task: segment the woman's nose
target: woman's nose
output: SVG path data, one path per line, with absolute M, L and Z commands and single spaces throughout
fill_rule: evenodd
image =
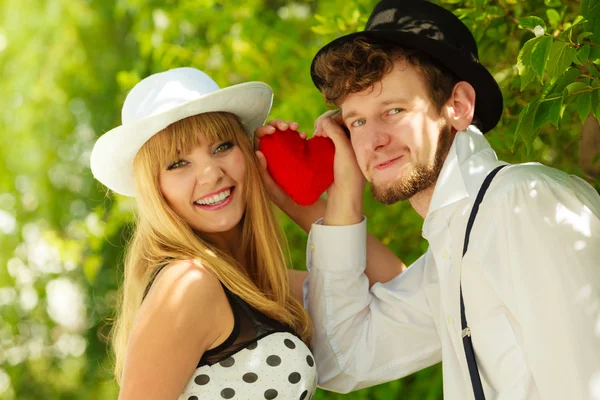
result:
M 198 171 L 196 180 L 199 185 L 213 185 L 219 182 L 224 175 L 223 171 L 219 165 L 212 163 L 208 163 L 200 166 Z

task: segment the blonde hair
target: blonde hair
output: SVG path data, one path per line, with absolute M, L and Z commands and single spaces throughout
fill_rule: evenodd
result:
M 176 122 L 152 137 L 139 151 L 134 162 L 137 207 L 136 228 L 126 253 L 124 277 L 115 324 L 111 333 L 111 338 L 116 359 L 115 372 L 116 379 L 120 384 L 126 348 L 136 314 L 140 308 L 147 286 L 160 268 L 173 261 L 194 259 L 198 260 L 219 279 L 222 284 L 254 308 L 270 317 L 291 327 L 308 343 L 312 333 L 312 326 L 308 315 L 300 303 L 292 297 L 287 274 L 287 249 L 273 210 L 272 205 L 261 179 L 258 165 L 250 138 L 237 118 L 232 113 L 216 112 L 196 115 Z M 170 208 L 160 191 L 158 182 L 159 168 L 177 159 L 180 154 L 188 154 L 199 142 L 199 132 L 210 142 L 231 140 L 242 149 L 247 169 L 246 180 L 246 210 L 241 222 L 243 226 L 243 241 L 242 246 L 247 265 L 241 265 L 229 255 L 204 240 L 178 215 Z

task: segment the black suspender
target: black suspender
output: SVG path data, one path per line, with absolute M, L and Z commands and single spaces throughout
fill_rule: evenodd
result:
M 461 279 L 460 292 L 460 302 L 461 320 L 462 338 L 472 386 L 476 400 L 485 400 L 485 397 L 476 361 L 471 338 L 471 332 L 468 326 L 465 311 L 462 290 L 462 281 Z M 491 171 L 485 179 L 479 191 L 471 211 L 466 230 L 463 249 L 463 258 L 467 251 L 469 242 L 470 233 L 481 202 L 494 177 L 506 165 L 502 165 Z

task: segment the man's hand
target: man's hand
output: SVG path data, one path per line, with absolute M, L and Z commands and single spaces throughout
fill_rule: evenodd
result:
M 335 146 L 334 171 L 334 181 L 327 191 L 328 195 L 327 205 L 323 221 L 323 225 L 349 225 L 359 223 L 362 219 L 362 200 L 365 183 L 365 179 L 359 167 L 349 138 L 344 130 L 341 118 L 341 111 L 327 111 L 315 121 L 315 136 L 329 137 L 333 142 Z

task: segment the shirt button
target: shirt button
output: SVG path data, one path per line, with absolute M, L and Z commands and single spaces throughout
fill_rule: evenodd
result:
M 448 315 L 447 317 L 447 321 L 449 325 L 452 325 L 453 324 L 453 320 L 452 316 Z
M 311 244 L 310 247 L 311 252 L 314 252 L 315 248 L 314 244 Z
M 446 260 L 449 259 L 449 253 L 448 249 L 444 249 L 442 254 L 442 258 Z

